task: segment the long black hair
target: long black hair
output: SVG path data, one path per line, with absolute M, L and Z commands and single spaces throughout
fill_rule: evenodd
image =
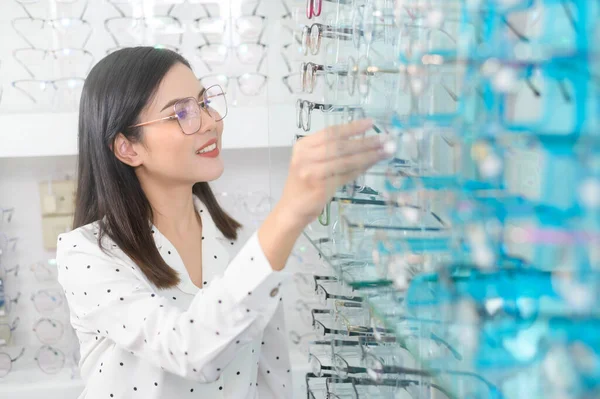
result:
M 122 49 L 108 55 L 94 66 L 85 81 L 80 104 L 79 129 L 78 180 L 74 221 L 74 228 L 98 221 L 100 229 L 97 240 L 100 247 L 102 238 L 106 234 L 135 262 L 150 281 L 159 288 L 172 287 L 179 282 L 179 274 L 164 262 L 154 242 L 150 224 L 153 220 L 152 208 L 132 167 L 121 162 L 111 150 L 115 139 L 120 132 L 133 143 L 142 140 L 143 128 L 127 128 L 137 123 L 140 113 L 153 98 L 163 78 L 177 62 L 191 68 L 187 60 L 177 53 L 169 50 L 150 47 L 136 47 Z M 217 228 L 229 239 L 237 239 L 237 230 L 242 226 L 221 209 L 207 181 L 193 185 L 193 193 L 203 201 L 215 222 Z

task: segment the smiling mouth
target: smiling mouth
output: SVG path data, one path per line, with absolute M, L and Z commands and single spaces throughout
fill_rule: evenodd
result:
M 214 143 L 209 145 L 201 149 L 196 151 L 196 154 L 201 154 L 213 151 L 214 150 L 217 148 L 217 144 L 216 142 Z

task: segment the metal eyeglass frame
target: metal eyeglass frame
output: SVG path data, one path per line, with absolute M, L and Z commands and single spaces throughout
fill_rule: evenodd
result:
M 129 126 L 127 128 L 134 128 L 146 126 L 157 123 L 161 122 L 170 121 L 175 119 L 179 121 L 179 117 L 177 114 L 177 105 L 182 102 L 187 101 L 191 99 L 198 102 L 199 108 L 199 117 L 201 120 L 198 128 L 195 132 L 191 133 L 185 133 L 180 125 L 181 130 L 184 135 L 191 135 L 196 133 L 201 130 L 202 124 L 202 111 L 205 111 L 208 116 L 216 122 L 223 120 L 227 114 L 227 111 L 220 119 L 216 120 L 212 116 L 208 111 L 206 106 L 200 106 L 200 104 L 207 104 L 210 102 L 210 98 L 218 96 L 222 96 L 226 102 L 226 94 L 223 90 L 220 85 L 214 85 L 204 89 L 201 93 L 203 99 L 200 101 L 193 97 L 183 98 L 173 105 L 173 109 L 174 115 L 153 120 Z M 221 92 L 213 96 L 206 96 L 210 89 L 215 87 L 220 87 Z
M 53 57 L 56 61 L 58 59 L 57 55 L 61 54 L 66 56 L 70 56 L 71 54 L 82 55 L 89 59 L 89 64 L 86 70 L 86 75 L 91 69 L 94 63 L 94 58 L 93 54 L 88 51 L 84 49 L 74 49 L 68 48 L 50 49 L 28 48 L 21 48 L 13 50 L 13 56 L 16 61 L 25 69 L 32 79 L 36 78 L 35 74 L 31 70 L 26 63 L 21 60 L 19 56 L 21 53 L 30 52 L 37 52 L 43 54 L 44 59 L 49 55 Z M 78 65 L 80 64 L 78 61 Z
M 42 28 L 42 29 L 47 25 L 55 30 L 60 29 L 55 26 L 58 25 L 63 27 L 70 26 L 73 21 L 79 21 L 82 26 L 86 26 L 88 28 L 88 32 L 83 41 L 80 45 L 76 47 L 84 48 L 92 35 L 93 29 L 91 25 L 88 21 L 81 18 L 71 18 L 49 19 L 45 19 L 30 17 L 22 17 L 11 20 L 11 24 L 14 30 L 17 34 L 20 37 L 28 44 L 33 48 L 37 47 L 27 38 L 26 34 L 20 31 L 17 27 L 18 22 L 27 20 L 40 23 Z
M 235 27 L 240 35 L 240 18 L 247 18 L 251 17 L 259 19 L 261 22 L 261 28 L 255 40 L 253 37 L 253 41 L 257 42 L 261 42 L 267 26 L 268 17 L 263 15 L 257 15 L 257 11 L 260 1 L 259 1 L 253 11 L 248 15 L 244 15 L 237 17 L 235 23 Z M 225 31 L 225 26 L 230 20 L 229 18 L 217 17 L 213 17 L 206 6 L 207 5 L 202 4 L 206 12 L 206 16 L 194 19 L 193 23 L 194 27 L 203 38 L 206 43 L 209 43 L 208 34 L 201 31 L 199 26 L 201 25 L 202 21 L 211 20 L 221 20 L 223 23 L 223 31 L 220 35 L 224 35 Z
M 120 46 L 128 47 L 129 45 L 121 43 L 118 38 L 118 35 L 113 32 L 110 26 L 111 22 L 116 21 L 127 20 L 138 23 L 144 23 L 144 29 L 154 30 L 151 25 L 147 21 L 156 20 L 163 18 L 171 21 L 178 26 L 178 32 L 174 32 L 164 33 L 170 35 L 175 34 L 179 36 L 177 40 L 178 44 L 174 47 L 181 47 L 183 40 L 183 36 L 184 30 L 183 26 L 181 22 L 178 18 L 168 15 L 158 15 L 150 17 L 132 17 L 126 16 L 112 17 L 104 20 L 104 25 L 105 29 L 111 37 L 117 47 L 122 47 Z
M 337 282 L 338 278 L 334 276 L 315 275 L 308 273 L 295 273 L 293 277 L 294 281 L 296 282 L 297 286 L 303 285 L 308 288 L 304 293 L 312 293 L 316 292 L 317 286 L 319 281 L 332 282 Z
M 317 284 L 315 292 L 319 298 L 321 304 L 324 304 L 329 299 L 348 301 L 356 302 L 360 303 L 364 301 L 364 298 L 360 296 L 349 296 L 332 294 L 328 293 L 325 289 L 322 284 Z
M 296 124 L 298 128 L 301 128 L 305 131 L 309 131 L 311 126 L 311 114 L 314 109 L 316 109 L 326 113 L 341 112 L 347 112 L 348 110 L 360 108 L 359 106 L 353 106 L 349 105 L 343 106 L 338 106 L 333 104 L 329 104 L 317 103 L 302 99 L 298 99 L 296 103 Z M 303 112 L 306 112 L 306 117 L 303 116 Z
M 65 328 L 64 324 L 60 321 L 52 318 L 44 317 L 39 319 L 38 319 L 32 329 L 35 332 L 38 339 L 42 344 L 49 345 L 53 345 L 57 343 L 61 340 L 65 333 Z M 60 332 L 59 337 L 55 340 L 51 340 L 43 339 L 38 330 L 38 329 L 42 323 L 49 323 L 54 328 L 58 328 Z
M 261 43 L 247 42 L 243 42 L 236 45 L 229 46 L 221 43 L 212 43 L 208 42 L 195 48 L 200 54 L 204 48 L 209 48 L 214 47 L 218 47 L 225 50 L 225 54 L 224 57 L 229 57 L 231 53 L 235 54 L 238 60 L 242 64 L 247 64 L 242 61 L 239 51 L 242 46 L 255 46 L 260 49 L 260 51 L 262 54 L 257 64 L 256 68 L 256 72 L 258 72 L 264 61 L 267 55 L 267 51 L 268 45 Z M 209 71 L 213 71 L 212 65 L 203 58 L 205 57 L 199 57 L 199 58 Z
M 0 352 L 0 356 L 4 356 L 11 361 L 6 363 L 9 365 L 9 367 L 4 374 L 0 374 L 0 378 L 2 378 L 6 376 L 11 372 L 12 368 L 12 364 L 18 360 L 22 357 L 25 351 L 25 348 L 22 348 L 19 354 L 14 358 L 12 358 L 9 354 L 4 352 Z
M 76 77 L 69 77 L 67 78 L 56 79 L 50 80 L 26 79 L 17 80 L 11 82 L 12 87 L 19 91 L 29 98 L 33 103 L 37 104 L 38 102 L 35 96 L 29 93 L 28 91 L 21 87 L 19 87 L 21 83 L 38 83 L 39 86 L 44 88 L 45 91 L 47 87 L 51 87 L 58 94 L 61 90 L 57 85 L 57 83 L 62 82 L 68 82 L 67 86 L 74 86 L 72 88 L 83 87 L 85 80 L 84 78 Z
M 8 207 L 4 208 L 0 207 L 0 225 L 1 225 L 6 222 L 6 223 L 10 223 L 14 214 L 15 208 L 13 207 Z
M 214 74 L 202 76 L 199 80 L 203 85 L 207 78 L 212 78 L 216 77 L 217 79 L 222 81 L 225 80 L 225 85 L 227 89 L 231 81 L 235 81 L 237 83 L 239 91 L 246 96 L 256 96 L 260 95 L 264 88 L 268 80 L 267 75 L 255 72 L 248 72 L 240 75 Z M 242 77 L 256 77 L 261 79 L 261 83 L 257 91 L 252 93 L 242 90 Z
M 12 249 L 11 247 L 10 250 L 14 252 L 18 243 L 19 239 L 19 237 L 9 237 L 6 233 L 0 232 L 0 257 L 2 256 L 4 251 L 5 251 L 9 252 L 9 246 L 12 245 Z
M 12 341 L 11 340 L 13 331 L 17 329 L 20 322 L 20 317 L 17 316 L 13 321 L 12 323 L 4 322 L 0 323 L 0 330 L 4 329 L 5 330 L 5 334 L 3 335 L 7 336 L 7 337 L 6 341 L 0 340 L 0 346 L 2 346 L 7 344 Z
M 39 313 L 44 315 L 49 314 L 55 311 L 61 307 L 64 303 L 65 298 L 63 292 L 57 289 L 43 289 L 39 290 L 32 294 L 30 298 L 34 304 L 34 306 Z M 55 305 L 48 309 L 40 309 L 36 300 L 38 298 L 43 295 L 47 295 L 54 304 Z
M 14 277 L 18 277 L 18 276 L 20 269 L 20 264 L 17 264 L 11 268 L 6 269 L 2 264 L 2 262 L 0 262 L 0 278 L 5 279 L 8 275 L 8 274 L 12 273 Z
M 305 56 L 308 55 L 309 50 L 312 55 L 316 55 L 319 53 L 322 37 L 343 40 L 352 40 L 353 30 L 349 28 L 337 28 L 333 26 L 319 23 L 313 23 L 311 26 L 304 25 L 302 29 L 301 41 L 302 51 Z

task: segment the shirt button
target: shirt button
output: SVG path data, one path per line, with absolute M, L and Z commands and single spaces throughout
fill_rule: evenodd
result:
M 271 297 L 275 297 L 278 293 L 279 292 L 278 288 L 275 288 L 271 290 L 270 295 Z

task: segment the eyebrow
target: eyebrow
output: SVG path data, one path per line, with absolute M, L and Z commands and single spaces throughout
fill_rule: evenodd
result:
M 184 98 L 177 98 L 170 101 L 162 108 L 160 112 L 164 111 L 166 109 L 171 106 L 172 106 L 179 101 L 183 99 Z M 200 91 L 197 98 L 199 100 L 203 95 L 206 89 L 203 87 Z

